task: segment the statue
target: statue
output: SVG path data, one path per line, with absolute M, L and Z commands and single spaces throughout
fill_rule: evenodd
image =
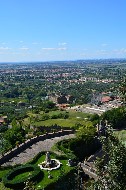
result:
M 58 169 L 60 167 L 61 163 L 60 164 L 59 160 L 52 158 L 54 159 L 51 159 L 50 154 L 50 152 L 46 152 L 46 154 L 45 161 L 37 165 L 41 168 L 41 169 L 50 171 L 56 169 Z M 49 171 L 48 179 L 49 177 L 51 180 L 52 177 Z
M 68 159 L 68 161 L 67 165 L 69 166 L 73 166 L 73 161 L 70 159 Z
M 46 154 L 46 161 L 45 159 L 46 164 L 50 164 L 51 162 L 50 153 L 48 151 Z

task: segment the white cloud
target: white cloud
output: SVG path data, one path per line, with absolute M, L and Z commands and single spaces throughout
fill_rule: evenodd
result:
M 68 48 L 65 47 L 61 47 L 63 48 L 57 48 L 57 50 L 66 50 Z
M 102 47 L 105 47 L 109 45 L 106 43 L 101 44 Z
M 10 50 L 12 48 L 6 47 L 0 47 L 0 50 Z
M 64 46 L 68 44 L 65 42 L 59 42 L 58 45 L 60 46 Z
M 2 41 L 2 45 L 5 45 L 7 43 L 3 42 Z
M 83 51 L 87 51 L 89 49 L 84 48 L 86 49 L 83 49 Z
M 42 50 L 55 50 L 57 48 L 42 48 Z
M 114 49 L 113 52 L 115 52 L 117 54 L 122 54 L 120 55 L 125 54 L 126 54 L 126 48 L 123 48 L 119 49 Z
M 104 52 L 103 53 L 107 52 L 107 50 L 101 49 L 100 52 Z
M 42 48 L 42 50 L 66 50 L 68 48 L 64 47 L 59 47 L 61 48 Z
M 38 45 L 40 43 L 36 42 L 31 43 L 34 45 Z
M 29 48 L 27 47 L 21 47 L 20 50 L 29 50 Z
M 126 53 L 126 48 L 122 48 L 120 51 L 123 53 Z
M 18 42 L 23 43 L 22 39 L 21 41 Z

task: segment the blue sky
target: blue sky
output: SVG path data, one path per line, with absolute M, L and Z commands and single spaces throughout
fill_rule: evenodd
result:
M 66 60 L 86 59 L 101 58 L 126 58 L 126 0 L 0 0 L 0 62 L 37 61 Z

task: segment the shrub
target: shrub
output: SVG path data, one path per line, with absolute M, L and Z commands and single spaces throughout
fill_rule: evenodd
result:
M 12 170 L 3 177 L 3 182 L 5 186 L 11 188 L 15 189 L 19 189 L 23 188 L 25 184 L 24 184 L 27 180 L 32 181 L 36 181 L 40 179 L 41 176 L 42 178 L 42 174 L 39 168 L 39 167 L 32 165 L 24 165 L 17 167 Z M 23 173 L 25 173 L 26 172 L 31 172 L 31 175 L 26 176 L 21 178 L 16 179 L 18 180 L 14 179 L 14 178 L 19 175 Z
M 124 107 L 118 107 L 120 108 L 116 108 L 109 110 L 108 111 L 103 113 L 101 117 L 103 120 L 103 121 L 107 120 L 110 125 L 115 129 L 121 129 L 126 127 L 126 108 Z
M 79 139 L 75 138 L 75 139 L 64 140 L 57 143 L 56 142 L 56 147 L 60 150 L 66 154 L 67 158 L 71 158 L 73 160 L 77 160 L 79 159 L 80 161 L 84 159 L 84 158 L 89 156 L 95 152 L 100 148 L 100 144 L 98 140 L 94 138 L 90 141 L 87 141 L 87 142 L 83 139 Z
M 65 140 L 61 141 L 57 143 L 56 142 L 56 146 L 60 151 L 64 152 L 67 159 L 71 158 L 72 160 L 76 160 L 77 159 L 73 152 L 70 148 L 70 144 L 71 140 Z

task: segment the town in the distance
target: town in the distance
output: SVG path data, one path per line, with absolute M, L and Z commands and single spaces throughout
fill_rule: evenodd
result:
M 126 184 L 126 104 L 126 59 L 96 59 L 94 60 L 58 61 L 42 62 L 0 63 L 0 174 L 1 188 L 19 190 L 57 190 L 61 189 L 80 190 L 118 189 L 125 190 Z

